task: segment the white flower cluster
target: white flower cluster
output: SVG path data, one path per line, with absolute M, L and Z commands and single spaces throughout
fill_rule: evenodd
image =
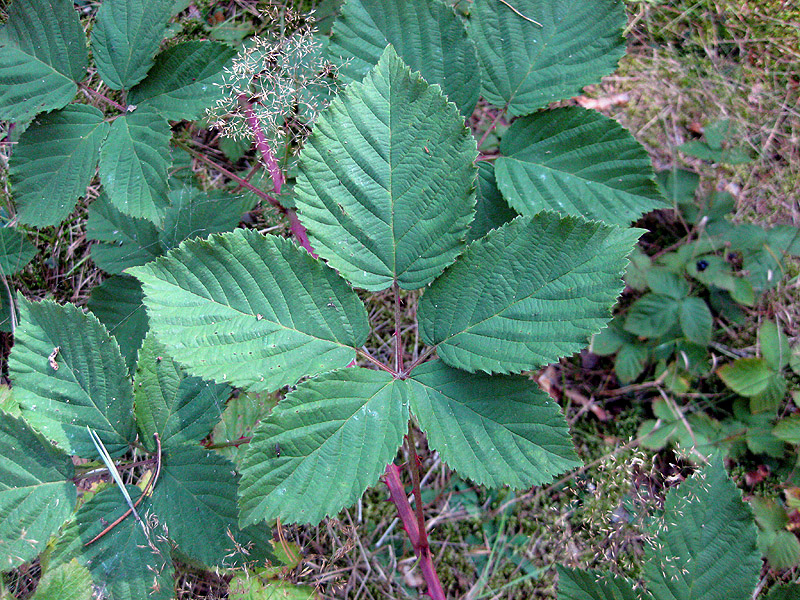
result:
M 222 86 L 226 95 L 206 112 L 212 126 L 223 135 L 235 139 L 248 139 L 254 134 L 245 119 L 246 108 L 252 108 L 257 117 L 271 147 L 288 144 L 296 147 L 305 137 L 319 112 L 326 107 L 336 90 L 336 76 L 338 68 L 325 55 L 322 43 L 315 35 L 313 15 L 297 15 L 288 10 L 280 16 L 275 9 L 264 13 L 264 19 L 281 24 L 281 32 L 270 37 L 253 37 L 246 48 L 239 53 L 225 73 Z

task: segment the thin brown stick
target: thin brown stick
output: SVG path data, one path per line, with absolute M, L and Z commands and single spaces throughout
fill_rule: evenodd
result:
M 364 349 L 356 349 L 357 354 L 371 363 L 380 369 L 385 371 L 397 378 L 399 377 L 399 374 L 393 369 L 383 364 L 379 360 L 372 356 L 369 352 Z
M 512 10 L 516 14 L 522 18 L 538 26 L 543 28 L 543 25 L 537 21 L 525 15 L 513 6 L 506 0 L 498 0 L 503 4 Z
M 422 363 L 430 356 L 435 352 L 437 346 L 429 346 L 424 350 L 422 354 L 410 364 L 408 368 L 404 370 L 401 374 L 401 378 L 406 378 L 411 372 L 414 368 L 418 366 Z
M 97 535 L 89 541 L 84 544 L 84 547 L 90 545 L 108 533 L 134 511 L 134 510 L 149 493 L 151 491 L 160 475 L 162 454 L 161 453 L 161 443 L 158 434 L 154 432 L 154 436 L 157 446 L 157 455 L 156 470 L 154 475 L 150 480 L 141 494 L 134 504 L 132 508 L 130 508 L 117 519 L 106 527 Z

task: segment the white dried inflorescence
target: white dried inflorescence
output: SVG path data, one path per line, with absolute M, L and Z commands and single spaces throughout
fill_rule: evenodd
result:
M 253 37 L 250 45 L 236 56 L 231 67 L 225 70 L 222 87 L 226 94 L 207 114 L 212 126 L 220 131 L 223 136 L 235 139 L 247 139 L 254 136 L 246 120 L 246 108 L 252 108 L 259 120 L 268 142 L 273 149 L 280 145 L 290 145 L 296 148 L 305 137 L 319 112 L 325 108 L 335 93 L 337 66 L 326 58 L 322 44 L 315 35 L 313 15 L 299 15 L 287 10 L 283 15 L 274 7 L 263 13 L 264 18 L 274 23 L 282 23 L 281 32 L 268 37 Z

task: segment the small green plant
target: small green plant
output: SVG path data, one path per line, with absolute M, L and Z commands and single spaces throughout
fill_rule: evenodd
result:
M 734 208 L 734 200 L 729 194 L 716 192 L 705 198 L 695 196 L 700 177 L 688 171 L 675 170 L 658 173 L 658 179 L 665 196 L 672 201 L 690 229 L 685 240 L 681 240 L 677 248 L 650 258 L 640 251 L 634 253 L 625 279 L 630 289 L 644 293 L 614 319 L 611 326 L 593 339 L 592 351 L 600 355 L 615 355 L 615 371 L 622 383 L 630 383 L 642 375 L 647 367 L 656 362 L 656 373 L 674 392 L 688 392 L 690 382 L 710 373 L 709 348 L 714 340 L 714 316 L 739 324 L 746 318 L 740 307 L 754 306 L 759 294 L 776 286 L 784 276 L 786 256 L 800 256 L 800 233 L 795 227 L 779 225 L 769 229 L 749 224 L 734 224 L 725 218 Z
M 741 493 L 727 477 L 721 460 L 717 458 L 667 494 L 664 512 L 651 529 L 649 542 L 644 555 L 644 587 L 639 587 L 631 580 L 606 572 L 559 568 L 558 600 L 618 599 L 623 600 L 695 600 L 699 598 L 734 600 L 751 600 L 761 571 L 760 553 L 756 545 L 757 536 L 752 513 L 742 500 Z M 774 587 L 766 597 L 773 600 L 796 598 L 800 591 L 797 583 Z
M 722 163 L 730 165 L 746 164 L 754 161 L 749 153 L 744 149 L 736 145 L 738 134 L 736 127 L 728 118 L 708 124 L 703 131 L 704 140 L 693 140 L 680 145 L 678 149 L 685 154 L 715 163 Z

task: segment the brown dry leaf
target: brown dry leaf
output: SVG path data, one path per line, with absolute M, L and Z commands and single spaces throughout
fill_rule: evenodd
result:
M 610 96 L 598 98 L 589 98 L 585 96 L 577 96 L 574 99 L 578 105 L 586 109 L 602 111 L 607 110 L 614 106 L 626 105 L 629 101 L 630 97 L 629 93 L 624 92 L 622 93 L 618 93 Z

